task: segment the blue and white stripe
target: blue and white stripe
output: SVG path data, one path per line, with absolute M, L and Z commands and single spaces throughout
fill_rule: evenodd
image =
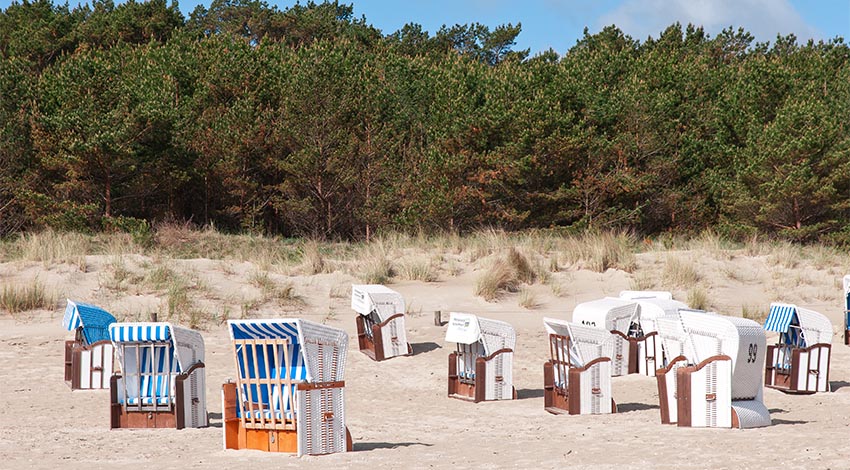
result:
M 796 310 L 793 305 L 779 304 L 775 303 L 771 304 L 769 314 L 765 322 L 764 327 L 765 331 L 771 331 L 781 333 L 787 332 L 795 316 Z
M 133 342 L 154 342 L 171 341 L 171 330 L 169 323 L 116 323 L 109 326 L 109 334 L 112 341 L 116 343 Z
M 238 372 L 242 378 L 254 378 L 290 379 L 296 382 L 304 382 L 308 380 L 308 372 L 305 364 L 300 332 L 297 320 L 273 320 L 265 321 L 250 320 L 246 321 L 229 321 L 231 338 L 244 340 L 257 339 L 288 339 L 289 343 L 286 357 L 281 346 L 269 345 L 264 348 L 257 347 L 256 362 L 250 348 L 243 356 L 242 345 L 237 346 L 236 352 Z M 265 384 L 253 384 L 249 386 L 244 386 L 242 391 L 244 399 L 250 398 L 254 401 L 260 401 L 265 411 L 274 411 L 276 417 L 280 417 L 281 394 L 283 394 L 284 412 L 290 417 L 295 404 L 289 401 L 295 397 L 295 390 L 285 390 L 285 386 L 281 387 Z M 287 355 L 291 362 L 287 371 L 284 362 Z M 238 414 L 247 413 L 250 411 L 240 409 Z
M 63 318 L 63 327 L 69 331 L 73 331 L 81 327 L 83 328 L 83 335 L 88 344 L 92 344 L 98 341 L 110 339 L 108 327 L 116 321 L 115 317 L 105 310 L 97 306 L 72 301 L 69 298 Z
M 141 405 L 151 405 L 155 402 L 159 405 L 168 404 L 174 400 L 175 377 L 180 373 L 179 364 L 174 354 L 174 349 L 169 343 L 164 344 L 144 344 L 124 345 L 123 351 L 125 367 L 134 369 L 133 373 L 125 373 L 124 378 L 128 405 L 138 405 L 141 400 Z M 124 395 L 119 396 L 119 402 L 124 403 Z M 140 364 L 135 364 L 138 356 Z

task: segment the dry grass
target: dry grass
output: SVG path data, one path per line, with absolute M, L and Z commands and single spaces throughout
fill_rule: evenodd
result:
M 700 275 L 691 263 L 670 255 L 666 260 L 664 271 L 664 279 L 669 283 L 686 288 L 695 285 L 700 279 Z
M 753 320 L 759 323 L 763 323 L 766 320 L 769 309 L 758 305 L 749 304 L 745 304 L 741 306 L 741 315 L 743 318 Z
M 630 290 L 641 291 L 648 290 L 652 290 L 657 286 L 650 275 L 646 273 L 635 273 L 632 277 L 630 281 Z
M 538 308 L 540 304 L 536 296 L 532 290 L 527 287 L 521 287 L 519 290 L 518 300 L 518 305 L 526 309 L 533 309 Z
M 398 263 L 397 275 L 400 279 L 425 282 L 434 282 L 438 280 L 437 268 L 431 260 L 415 259 L 408 259 Z
M 38 279 L 34 279 L 30 282 L 23 285 L 4 284 L 0 290 L 0 309 L 11 314 L 40 309 L 45 309 L 50 310 L 54 308 L 57 302 L 55 294 L 49 292 Z
M 709 310 L 711 306 L 707 292 L 699 286 L 696 286 L 688 290 L 687 295 L 687 305 L 691 308 L 699 310 Z
M 60 233 L 49 229 L 39 233 L 24 233 L 7 248 L 7 256 L 12 259 L 36 262 L 41 262 L 46 270 L 56 264 L 65 264 L 75 267 L 84 273 L 87 269 L 86 254 L 93 252 L 91 237 L 74 232 Z
M 496 301 L 504 292 L 518 292 L 520 282 L 515 271 L 506 259 L 498 258 L 476 279 L 474 290 L 474 295 L 482 297 L 487 301 Z
M 328 266 L 320 250 L 320 246 L 318 242 L 314 240 L 306 240 L 301 246 L 301 265 L 303 269 L 307 274 L 312 275 L 323 273 Z
M 793 269 L 799 265 L 801 258 L 801 251 L 800 247 L 789 242 L 778 242 L 772 246 L 772 247 L 769 259 L 771 263 L 782 266 L 788 269 Z
M 634 237 L 624 232 L 615 233 L 611 232 L 587 233 L 577 238 L 569 237 L 562 239 L 558 245 L 563 261 L 570 265 L 579 264 L 586 268 L 596 272 L 604 272 L 609 268 L 620 269 L 627 272 L 633 272 L 636 268 L 636 259 L 635 255 L 636 243 Z
M 355 255 L 352 274 L 366 284 L 385 284 L 390 282 L 395 274 L 394 266 L 390 259 L 391 244 L 383 239 L 379 239 L 367 245 Z

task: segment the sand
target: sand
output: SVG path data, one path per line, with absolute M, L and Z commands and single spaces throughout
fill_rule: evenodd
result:
M 234 373 L 225 326 L 213 322 L 205 327 L 209 428 L 179 430 L 108 430 L 108 391 L 71 391 L 63 381 L 63 342 L 72 335 L 61 327 L 62 308 L 14 315 L 0 312 L 0 468 L 88 469 L 99 468 L 247 468 L 258 466 L 322 468 L 396 467 L 401 468 L 738 468 L 850 468 L 850 449 L 846 444 L 850 422 L 850 350 L 839 336 L 842 314 L 840 279 L 843 267 L 804 262 L 793 268 L 780 267 L 765 256 L 712 257 L 702 252 L 675 253 L 699 266 L 700 279 L 716 311 L 740 316 L 742 304 L 766 306 L 777 297 L 825 313 L 835 325 L 830 381 L 834 392 L 794 397 L 767 388 L 763 399 L 771 412 L 773 426 L 752 430 L 690 429 L 661 424 L 655 378 L 635 375 L 613 378 L 613 395 L 619 406 L 618 414 L 595 416 L 550 415 L 543 410 L 543 365 L 549 353 L 541 319 L 546 315 L 567 319 L 576 303 L 628 290 L 633 274 L 611 269 L 601 274 L 573 267 L 555 274 L 554 283 L 562 283 L 558 296 L 546 285 L 531 286 L 540 304 L 531 310 L 519 307 L 513 294 L 491 304 L 471 295 L 481 264 L 465 264 L 457 277 L 443 273 L 439 282 L 395 282 L 390 286 L 403 294 L 411 308 L 406 324 L 414 355 L 375 363 L 356 350 L 355 319 L 345 288 L 357 279 L 341 272 L 311 276 L 273 273 L 273 279 L 290 281 L 305 302 L 297 305 L 265 305 L 252 312 L 252 317 L 298 316 L 345 329 L 352 339 L 346 367 L 346 417 L 354 442 L 354 452 L 316 457 L 222 449 L 220 386 Z M 519 400 L 474 404 L 446 397 L 447 357 L 453 347 L 444 343 L 445 328 L 433 325 L 433 310 L 469 312 L 512 323 L 518 334 L 513 373 Z M 0 281 L 9 282 L 38 278 L 64 296 L 103 305 L 129 320 L 162 303 L 162 297 L 143 290 L 112 292 L 103 287 L 109 259 L 89 255 L 85 272 L 71 266 L 20 262 L 0 264 Z M 245 277 L 258 268 L 252 264 L 206 260 L 173 261 L 174 269 L 189 270 L 207 286 L 206 302 L 211 312 L 217 303 L 233 302 L 240 295 L 257 294 Z M 661 288 L 660 267 L 671 254 L 654 252 L 638 255 L 638 273 L 652 273 Z M 685 300 L 686 285 L 671 288 L 678 299 Z

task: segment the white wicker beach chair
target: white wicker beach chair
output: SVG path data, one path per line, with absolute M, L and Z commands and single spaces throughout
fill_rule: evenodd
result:
M 611 361 L 612 376 L 620 376 L 638 372 L 638 338 L 643 339 L 643 333 L 640 329 L 640 309 L 638 303 L 632 300 L 609 297 L 579 304 L 573 310 L 572 323 L 606 330 L 614 335 L 613 345 L 614 351 Z
M 112 377 L 110 385 L 111 403 L 111 428 L 195 428 L 208 426 L 205 389 L 204 340 L 197 331 L 163 322 L 142 322 L 138 323 L 113 323 L 109 328 L 109 333 L 116 350 L 121 371 Z
M 412 349 L 407 340 L 405 326 L 405 305 L 403 297 L 397 292 L 382 285 L 352 285 L 352 307 L 358 315 L 356 320 L 358 336 L 359 349 L 373 360 L 380 361 L 394 357 L 412 354 Z
M 314 455 L 351 451 L 351 439 L 346 427 L 344 399 L 344 374 L 348 337 L 343 330 L 300 319 L 271 319 L 267 320 L 232 320 L 228 322 L 237 374 L 235 382 L 229 381 L 223 385 L 223 439 L 225 449 L 246 449 Z
M 679 368 L 691 365 L 695 355 L 688 335 L 683 328 L 678 312 L 655 318 L 658 340 L 662 344 L 665 354 L 665 361 L 662 367 L 656 371 L 661 419 L 662 424 L 677 424 L 678 397 L 677 382 L 677 373 Z
M 672 293 L 660 291 L 624 291 L 620 293 L 621 297 L 639 303 L 639 316 L 640 332 L 642 336 L 635 338 L 637 345 L 637 372 L 642 375 L 655 376 L 656 370 L 666 365 L 663 344 L 658 338 L 657 333 L 656 319 L 666 315 L 676 314 L 678 310 L 687 308 L 686 304 L 672 299 Z
M 446 342 L 457 343 L 457 350 L 449 355 L 448 396 L 477 402 L 489 400 L 516 399 L 516 393 L 512 380 L 512 362 L 516 339 L 515 329 L 508 323 L 478 317 L 472 314 L 451 312 L 446 335 Z
M 829 391 L 829 371 L 832 335 L 832 324 L 825 316 L 815 311 L 802 308 L 792 304 L 772 303 L 764 326 L 764 330 L 779 333 L 778 343 L 768 346 L 765 368 L 765 385 L 787 393 L 807 394 Z
M 68 298 L 66 309 L 63 318 L 63 326 L 69 331 L 75 331 L 75 339 L 65 341 L 64 354 L 65 359 L 64 368 L 64 379 L 72 390 L 85 389 L 108 389 L 110 380 L 115 370 L 114 348 L 109 338 L 108 326 L 117 320 L 112 315 L 100 307 L 73 301 Z
M 616 413 L 616 408 L 611 391 L 611 357 L 614 353 L 615 336 L 606 330 L 544 317 L 544 324 L 548 334 L 551 359 L 544 364 L 544 409 L 553 414 L 599 414 Z
M 763 403 L 763 371 L 766 354 L 766 337 L 761 325 L 751 320 L 693 311 L 680 310 L 679 315 L 683 329 L 688 336 L 694 357 L 688 358 L 691 365 L 679 368 L 677 372 L 677 420 L 679 426 L 702 427 L 722 427 L 751 428 L 771 425 L 770 413 Z

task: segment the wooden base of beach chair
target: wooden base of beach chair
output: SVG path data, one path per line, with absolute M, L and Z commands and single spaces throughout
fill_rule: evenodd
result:
M 786 369 L 774 365 L 780 362 L 779 354 L 782 348 L 777 345 L 768 346 L 765 370 L 765 386 L 790 394 L 796 394 L 805 395 L 829 391 L 829 370 L 831 350 L 831 344 L 819 343 L 806 348 L 792 348 L 791 353 L 790 368 Z
M 110 428 L 114 429 L 127 428 L 171 428 L 182 429 L 186 427 L 206 427 L 208 423 L 204 398 L 187 391 L 192 388 L 190 381 L 193 376 L 198 380 L 192 373 L 204 371 L 204 363 L 198 362 L 185 372 L 176 376 L 175 381 L 175 396 L 172 404 L 155 407 L 146 406 L 141 409 L 132 405 L 128 406 L 119 402 L 119 387 L 118 383 L 121 378 L 120 374 L 113 375 L 110 380 Z M 203 389 L 204 382 L 202 378 L 194 387 Z
M 356 322 L 358 337 L 359 350 L 370 358 L 375 361 L 382 361 L 396 356 L 388 355 L 384 348 L 384 328 L 392 321 L 404 315 L 402 314 L 397 314 L 390 317 L 385 321 L 381 323 L 371 325 L 371 336 L 367 334 L 367 327 L 366 322 L 362 315 L 357 315 Z M 402 355 L 412 355 L 412 348 L 410 344 L 406 344 L 407 353 Z
M 514 352 L 510 349 L 502 349 L 494 353 L 488 357 L 480 357 L 476 359 L 475 366 L 475 377 L 472 379 L 464 379 L 459 376 L 457 368 L 458 366 L 458 355 L 455 351 L 449 355 L 448 390 L 448 397 L 469 401 L 476 403 L 489 400 L 507 399 L 503 397 L 487 397 L 487 380 L 493 380 L 500 384 L 502 377 L 489 377 L 487 373 L 487 364 L 495 359 L 497 355 Z M 517 399 L 517 393 L 515 387 L 511 386 L 510 399 Z M 505 383 L 505 388 L 500 389 L 504 390 L 507 388 Z
M 844 344 L 846 345 L 850 345 L 850 328 L 846 328 L 844 334 Z
M 594 414 L 590 409 L 594 408 L 592 402 L 604 396 L 604 391 L 592 389 L 586 395 L 584 401 L 581 393 L 584 375 L 592 368 L 598 367 L 602 364 L 610 365 L 610 359 L 606 357 L 593 360 L 585 367 L 569 367 L 567 370 L 569 386 L 565 386 L 555 383 L 555 365 L 551 359 L 544 364 L 544 410 L 553 414 L 568 414 L 572 415 L 589 414 Z M 610 413 L 617 413 L 617 408 L 615 400 L 611 398 L 611 404 Z M 606 367 L 605 372 L 610 373 L 610 368 Z M 606 409 L 604 413 L 609 413 Z M 610 375 L 607 379 L 610 380 Z
M 222 385 L 224 448 L 238 450 L 246 449 L 273 452 L 298 453 L 298 433 L 296 429 L 247 429 L 244 425 L 242 420 L 237 415 L 238 404 L 237 384 L 233 382 L 228 382 Z M 351 435 L 346 426 L 345 431 L 346 451 L 353 451 L 353 443 Z
M 106 340 L 87 345 L 75 340 L 65 341 L 64 353 L 65 358 L 64 369 L 64 380 L 72 390 L 109 389 L 110 379 L 114 372 L 114 348 L 111 341 Z

